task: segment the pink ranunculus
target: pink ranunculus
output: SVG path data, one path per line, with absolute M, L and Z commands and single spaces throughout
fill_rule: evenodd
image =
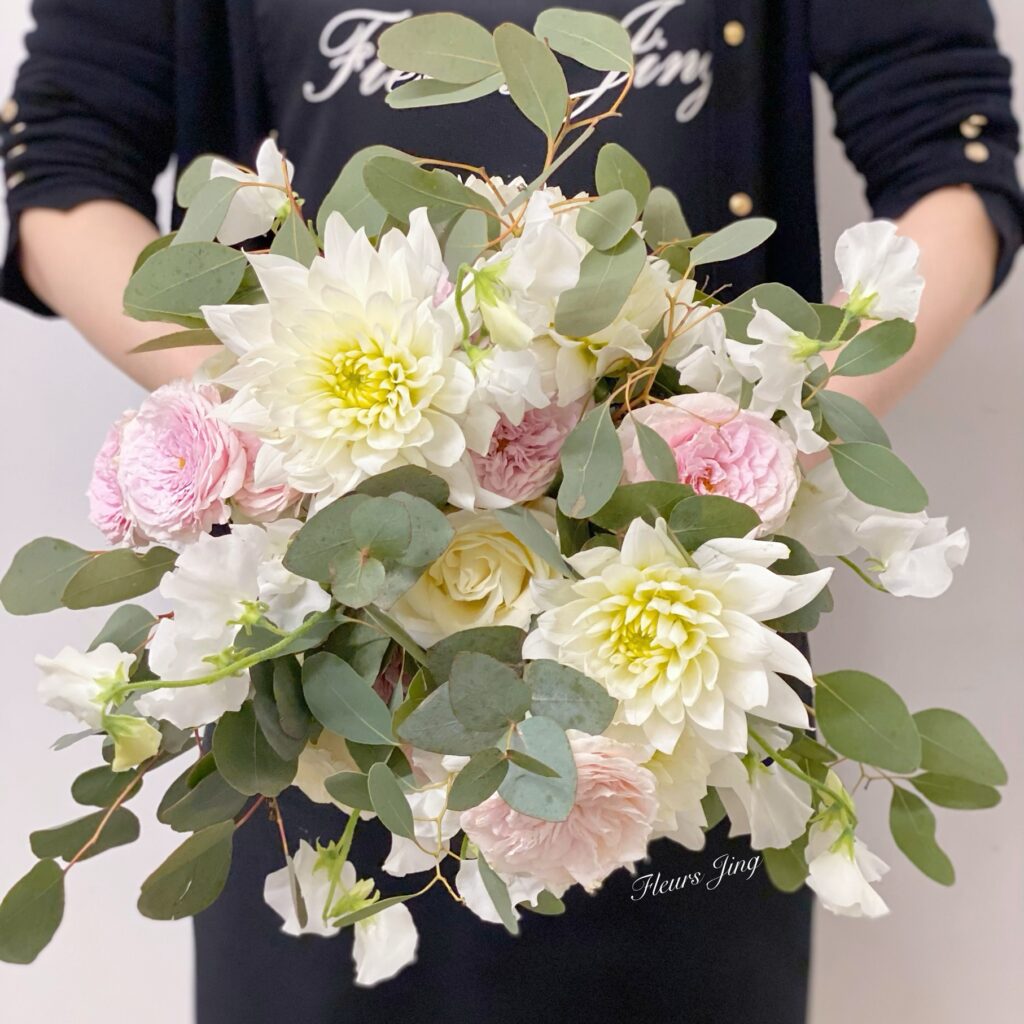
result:
M 87 493 L 90 520 L 104 535 L 108 542 L 115 545 L 136 543 L 137 535 L 133 521 L 125 508 L 124 500 L 118 476 L 124 426 L 135 414 L 132 409 L 124 413 L 110 428 L 94 460 L 92 477 Z
M 634 421 L 645 424 L 665 440 L 675 458 L 680 481 L 691 486 L 698 494 L 719 494 L 752 507 L 762 519 L 759 534 L 768 534 L 782 524 L 793 502 L 799 483 L 798 452 L 789 436 L 764 414 L 742 409 L 730 398 L 714 393 L 695 393 L 676 397 L 638 409 L 624 419 L 618 430 L 624 453 L 624 473 L 627 483 L 654 479 L 643 458 Z
M 596 890 L 610 873 L 644 857 L 657 810 L 655 776 L 639 763 L 630 748 L 604 737 L 569 733 L 578 776 L 575 803 L 567 819 L 560 822 L 541 820 L 512 809 L 498 793 L 461 815 L 461 826 L 472 842 L 478 846 L 490 865 L 502 874 L 527 876 L 541 882 L 558 896 L 573 884 L 580 883 L 589 891 Z
M 144 540 L 180 544 L 194 539 L 229 518 L 227 500 L 244 484 L 247 462 L 245 447 L 237 433 L 214 415 L 220 400 L 216 387 L 177 380 L 156 390 L 143 402 L 135 416 L 123 427 L 118 478 L 127 512 Z
M 487 455 L 470 452 L 480 488 L 498 498 L 501 504 L 525 502 L 542 496 L 556 475 L 563 441 L 580 420 L 582 404 L 577 402 L 564 407 L 552 404 L 544 408 L 527 410 L 518 425 L 502 414 L 494 429 Z M 498 502 L 488 500 L 488 495 L 480 495 L 491 508 Z
M 262 487 L 257 485 L 257 457 L 264 446 L 257 436 L 247 433 L 240 433 L 240 438 L 246 452 L 247 462 L 244 484 L 231 496 L 231 508 L 249 522 L 266 523 L 291 513 L 303 495 L 285 482 Z

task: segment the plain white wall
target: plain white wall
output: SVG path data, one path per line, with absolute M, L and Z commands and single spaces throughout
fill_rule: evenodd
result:
M 939 602 L 888 601 L 851 578 L 840 578 L 835 593 L 843 613 L 816 633 L 815 656 L 819 668 L 862 667 L 896 682 L 915 708 L 946 705 L 968 712 L 1005 756 L 1012 784 L 1002 805 L 992 812 L 939 812 L 939 839 L 957 864 L 958 884 L 948 891 L 923 878 L 894 850 L 885 825 L 885 793 L 864 802 L 867 839 L 893 866 L 883 891 L 894 912 L 882 922 L 860 922 L 820 915 L 816 923 L 812 1024 L 897 1024 L 926 1019 L 932 1024 L 959 1024 L 982 1010 L 992 1024 L 1015 1022 L 1024 999 L 1024 888 L 1019 851 L 1024 843 L 1023 701 L 1021 695 L 1024 476 L 1022 465 L 1024 355 L 1017 304 L 1024 300 L 1024 270 L 1019 269 L 998 297 L 982 312 L 935 374 L 887 423 L 895 441 L 930 489 L 934 509 L 971 528 L 972 551 L 952 590 Z M 144 920 L 133 907 L 139 882 L 176 844 L 176 837 L 152 818 L 161 785 L 146 787 L 132 805 L 144 823 L 141 841 L 80 865 L 70 874 L 66 919 L 56 940 L 30 969 L 0 965 L 0 1002 L 5 1020 L 51 1019 L 74 1022 L 181 1024 L 191 1016 L 191 943 L 188 924 L 160 924 Z M 94 545 L 83 498 L 93 453 L 114 415 L 139 401 L 141 391 L 109 370 L 67 326 L 0 305 L 4 374 L 0 452 L 0 568 L 26 540 L 44 533 Z M 0 620 L 6 702 L 0 748 L 0 887 L 4 890 L 32 864 L 27 832 L 66 821 L 81 812 L 68 795 L 69 780 L 96 761 L 84 747 L 48 752 L 63 723 L 35 700 L 34 654 L 89 641 L 106 616 L 102 612 Z M 821 207 L 826 254 L 843 228 L 865 216 L 860 185 L 833 139 L 827 99 L 819 89 Z M 5 95 L 21 56 L 21 36 L 28 23 L 28 0 L 0 0 L 0 96 Z M 1004 48 L 1024 63 L 1024 12 L 1014 0 L 995 0 Z

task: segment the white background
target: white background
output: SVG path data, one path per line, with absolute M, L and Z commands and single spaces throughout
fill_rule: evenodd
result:
M 958 883 L 948 891 L 923 878 L 894 850 L 885 825 L 886 793 L 862 802 L 867 839 L 893 867 L 882 890 L 893 911 L 884 921 L 864 922 L 819 915 L 816 924 L 812 1024 L 962 1023 L 981 1013 L 990 1024 L 1015 1022 L 1024 1003 L 1024 873 L 1021 868 L 1024 833 L 1024 701 L 1021 696 L 1024 625 L 1022 614 L 1024 475 L 1022 471 L 1024 352 L 1020 313 L 1024 295 L 1024 270 L 1020 268 L 975 321 L 937 371 L 886 423 L 897 447 L 926 483 L 935 508 L 971 530 L 971 556 L 947 596 L 935 602 L 886 600 L 852 578 L 841 577 L 835 587 L 840 613 L 814 635 L 817 668 L 864 667 L 898 684 L 913 708 L 947 705 L 968 712 L 1005 757 L 1013 783 L 1000 807 L 989 812 L 939 812 L 939 838 L 957 867 Z M 140 842 L 81 865 L 71 874 L 65 921 L 54 944 L 29 968 L 0 965 L 0 1003 L 4 1020 L 176 1024 L 191 1020 L 191 938 L 188 924 L 157 924 L 139 916 L 134 907 L 139 881 L 174 847 L 176 837 L 153 820 L 159 785 L 148 784 L 132 805 L 144 822 Z M 3 383 L 0 387 L 0 568 L 28 540 L 43 533 L 94 546 L 83 499 L 92 457 L 114 415 L 140 400 L 142 392 L 107 367 L 67 326 L 0 305 Z M 4 890 L 32 864 L 26 834 L 81 814 L 68 795 L 69 780 L 96 761 L 86 744 L 58 754 L 47 749 L 68 722 L 36 703 L 33 654 L 90 641 L 106 616 L 102 610 L 94 614 L 58 612 L 44 618 L 15 619 L 0 613 L 3 660 L 0 741 L 0 890 Z M 859 183 L 832 137 L 827 96 L 818 90 L 821 211 L 826 255 L 842 228 L 866 216 Z M 5 95 L 21 57 L 21 36 L 29 21 L 27 0 L 0 0 L 0 96 Z M 1003 46 L 1019 61 L 1024 59 L 1024 11 L 1016 0 L 995 0 Z

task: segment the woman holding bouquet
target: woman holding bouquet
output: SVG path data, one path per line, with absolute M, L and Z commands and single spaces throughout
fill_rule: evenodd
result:
M 834 90 L 839 133 L 866 180 L 872 206 L 920 244 L 926 291 L 916 345 L 908 358 L 876 377 L 844 378 L 846 389 L 882 413 L 926 371 L 1007 272 L 1020 243 L 1024 206 L 1013 168 L 1018 132 L 1009 108 L 1008 65 L 995 46 L 991 16 L 982 0 L 894 5 L 878 0 L 849 6 L 818 0 L 706 2 L 619 0 L 589 5 L 622 20 L 632 36 L 637 80 L 618 121 L 602 124 L 602 141 L 618 141 L 681 197 L 690 223 L 702 231 L 757 212 L 777 219 L 780 228 L 768 246 L 729 264 L 731 294 L 769 277 L 812 297 L 819 289 L 808 74 L 816 68 Z M 385 106 L 390 72 L 374 59 L 376 37 L 384 27 L 430 8 L 383 3 L 379 9 L 340 9 L 334 0 L 281 4 L 266 0 L 166 0 L 141 6 L 122 0 L 37 0 L 28 57 L 3 116 L 12 231 L 3 280 L 4 296 L 41 313 L 63 314 L 116 364 L 150 387 L 191 373 L 206 353 L 182 348 L 136 360 L 129 350 L 166 329 L 124 318 L 120 298 L 138 252 L 156 237 L 152 182 L 173 154 L 182 166 L 199 153 L 215 150 L 244 163 L 269 131 L 298 168 L 295 185 L 312 213 L 348 155 L 369 144 L 389 144 L 418 155 L 453 155 L 510 179 L 537 166 L 536 141 L 499 93 L 467 106 L 414 116 Z M 436 930 L 402 978 L 369 990 L 356 989 L 341 966 L 346 939 L 296 941 L 278 933 L 278 919 L 262 900 L 263 879 L 280 866 L 276 824 L 258 819 L 238 836 L 231 880 L 219 902 L 196 919 L 199 1021 L 223 1024 L 298 1016 L 319 1021 L 433 1021 L 448 1013 L 489 1022 L 521 1020 L 526 995 L 532 1016 L 555 1019 L 800 1022 L 805 1014 L 810 898 L 775 893 L 748 848 L 714 829 L 700 855 L 661 840 L 635 878 L 617 871 L 594 896 L 571 892 L 565 917 L 528 916 L 520 942 L 482 925 L 435 887 L 421 904 Z M 291 843 L 336 838 L 341 817 L 292 790 L 281 804 Z M 601 104 L 608 85 L 581 70 L 570 82 L 581 111 Z M 385 831 L 365 828 L 356 855 L 373 867 L 386 857 Z M 579 157 L 562 167 L 557 180 L 567 195 L 587 186 L 588 161 Z M 492 26 L 497 12 L 481 0 L 461 0 L 449 5 Z M 510 4 L 513 19 L 529 26 L 545 3 Z M 955 267 L 946 257 L 954 238 L 960 255 Z

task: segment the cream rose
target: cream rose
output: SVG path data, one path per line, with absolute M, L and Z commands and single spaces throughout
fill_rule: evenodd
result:
M 530 581 L 551 579 L 555 574 L 551 568 L 510 533 L 492 513 L 457 511 L 448 516 L 456 534 L 447 550 L 392 608 L 392 614 L 420 644 L 429 645 L 457 632 L 476 627 L 501 625 L 526 628 L 538 607 L 530 591 Z M 552 502 L 546 501 L 533 508 L 534 516 L 554 535 L 556 528 Z

